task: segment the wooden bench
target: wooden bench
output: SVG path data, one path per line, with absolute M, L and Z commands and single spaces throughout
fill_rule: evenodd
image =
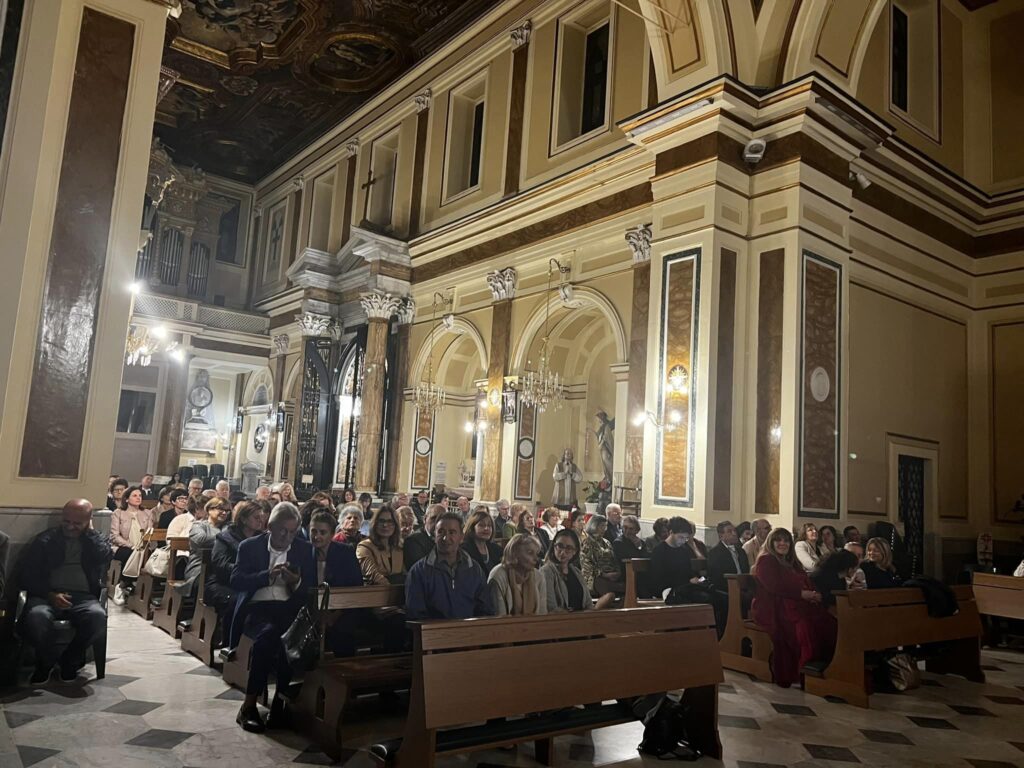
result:
M 136 581 L 134 589 L 126 602 L 127 608 L 148 621 L 152 618 L 153 610 L 151 602 L 156 586 L 164 580 L 155 577 L 145 571 L 145 565 L 158 543 L 165 541 L 166 537 L 166 529 L 155 529 L 147 534 L 148 543 L 145 549 L 140 574 Z
M 410 654 L 368 655 L 340 658 L 328 654 L 321 642 L 321 659 L 316 668 L 306 673 L 299 693 L 289 704 L 294 729 L 316 744 L 334 760 L 340 760 L 342 753 L 342 720 L 344 708 L 357 691 L 366 692 L 410 687 L 412 672 L 412 662 Z M 327 588 L 326 607 L 321 616 L 321 629 L 325 629 L 331 615 L 344 610 L 367 609 L 404 606 L 404 587 L 400 585 Z
M 837 696 L 856 706 L 868 707 L 870 690 L 865 664 L 865 653 L 899 647 L 943 642 L 943 655 L 927 659 L 927 671 L 962 675 L 973 682 L 984 682 L 985 678 L 980 666 L 980 639 L 982 630 L 978 608 L 970 586 L 952 587 L 960 608 L 956 615 L 944 618 L 930 618 L 921 589 L 914 588 L 879 589 L 835 592 L 838 625 L 837 644 L 833 659 L 820 678 L 805 674 L 805 691 L 820 696 Z
M 685 687 L 684 702 L 690 709 L 688 728 L 691 746 L 716 759 L 723 755 L 717 729 L 717 684 L 723 680 L 712 608 L 702 606 L 665 606 L 594 612 L 410 623 L 414 633 L 413 682 L 404 737 L 373 745 L 370 753 L 380 761 L 404 768 L 434 768 L 436 756 L 458 754 L 534 740 L 537 760 L 546 766 L 554 762 L 553 738 L 635 720 L 628 699 Z M 600 664 L 600 674 L 581 674 L 583 667 L 597 659 L 629 659 L 629 663 Z M 511 717 L 517 719 L 482 724 L 487 720 Z M 506 670 L 498 685 L 495 670 Z M 518 717 L 531 713 L 544 713 L 536 717 Z
M 973 591 L 979 614 L 1005 618 L 1024 620 L 1024 578 L 1003 575 L 973 572 Z
M 192 654 L 208 666 L 214 666 L 216 652 L 220 646 L 221 640 L 217 614 L 215 608 L 205 602 L 205 585 L 211 561 L 212 550 L 203 550 L 202 555 L 202 563 L 198 581 L 195 608 L 189 628 L 181 633 L 181 649 Z
M 154 609 L 153 624 L 176 639 L 182 635 L 178 625 L 184 598 L 174 587 L 180 581 L 173 578 L 179 552 L 189 552 L 189 537 L 166 538 L 170 553 L 169 572 L 168 578 L 165 582 L 163 597 L 159 606 Z
M 622 602 L 622 608 L 630 608 L 663 605 L 664 601 L 660 599 L 638 598 L 638 586 L 639 574 L 649 573 L 650 560 L 645 558 L 623 560 L 625 575 L 625 590 Z
M 772 677 L 769 662 L 772 651 L 772 641 L 767 632 L 748 617 L 743 606 L 749 606 L 756 589 L 756 580 L 751 574 L 727 574 L 728 594 L 728 613 L 725 631 L 720 642 L 722 665 L 727 669 L 745 673 L 765 682 L 772 682 Z
M 109 596 L 113 596 L 117 585 L 120 581 L 121 577 L 122 565 L 119 560 L 112 558 L 107 568 L 106 586 Z

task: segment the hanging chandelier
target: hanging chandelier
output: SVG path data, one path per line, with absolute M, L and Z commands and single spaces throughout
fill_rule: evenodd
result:
M 446 399 L 446 391 L 434 382 L 433 375 L 434 336 L 436 324 L 436 314 L 439 298 L 443 307 L 447 306 L 450 302 L 448 298 L 436 291 L 433 296 L 431 328 L 429 339 L 429 351 L 427 379 L 416 386 L 413 395 L 413 403 L 420 412 L 434 414 L 444 409 Z
M 549 342 L 550 300 L 552 277 L 556 269 L 560 276 L 569 273 L 569 267 L 561 265 L 555 258 L 549 259 L 545 311 L 544 334 L 541 341 L 541 348 L 538 368 L 534 370 L 527 369 L 522 381 L 521 396 L 524 403 L 542 413 L 549 409 L 557 410 L 562 406 L 564 399 L 564 383 L 559 374 L 550 369 L 548 344 Z
M 163 353 L 178 362 L 184 361 L 184 351 L 179 348 L 177 341 L 169 340 L 167 330 L 162 326 L 157 326 L 152 329 L 142 325 L 131 325 L 126 340 L 125 359 L 127 365 L 132 366 L 138 365 L 144 367 L 150 365 L 154 354 Z

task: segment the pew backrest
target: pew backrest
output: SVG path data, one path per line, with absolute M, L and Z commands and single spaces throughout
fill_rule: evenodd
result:
M 995 574 L 977 572 L 973 574 L 973 590 L 980 614 L 1017 619 L 1024 619 L 1024 578 Z
M 405 592 L 403 585 L 374 585 L 354 587 L 330 587 L 323 584 L 318 591 L 318 605 L 323 605 L 326 611 L 333 611 L 370 608 L 399 607 L 404 607 Z
M 625 590 L 623 598 L 623 608 L 630 608 L 637 607 L 639 598 L 638 587 L 639 574 L 645 573 L 649 571 L 650 561 L 648 558 L 625 559 L 623 562 L 625 577 Z

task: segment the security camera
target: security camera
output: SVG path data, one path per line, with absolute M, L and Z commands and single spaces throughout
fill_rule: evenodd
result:
M 862 190 L 867 189 L 872 183 L 863 173 L 851 171 L 849 174 L 849 180 L 856 183 Z
M 745 146 L 743 152 L 743 159 L 749 164 L 754 165 L 762 160 L 766 149 L 766 142 L 764 139 L 756 138 L 749 141 Z

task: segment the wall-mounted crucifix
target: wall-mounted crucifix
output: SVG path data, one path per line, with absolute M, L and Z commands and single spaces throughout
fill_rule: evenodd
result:
M 360 226 L 364 228 L 372 226 L 370 219 L 370 198 L 373 185 L 377 183 L 378 179 L 374 178 L 372 167 L 368 169 L 366 182 L 360 185 L 360 188 L 364 190 L 364 215 Z

